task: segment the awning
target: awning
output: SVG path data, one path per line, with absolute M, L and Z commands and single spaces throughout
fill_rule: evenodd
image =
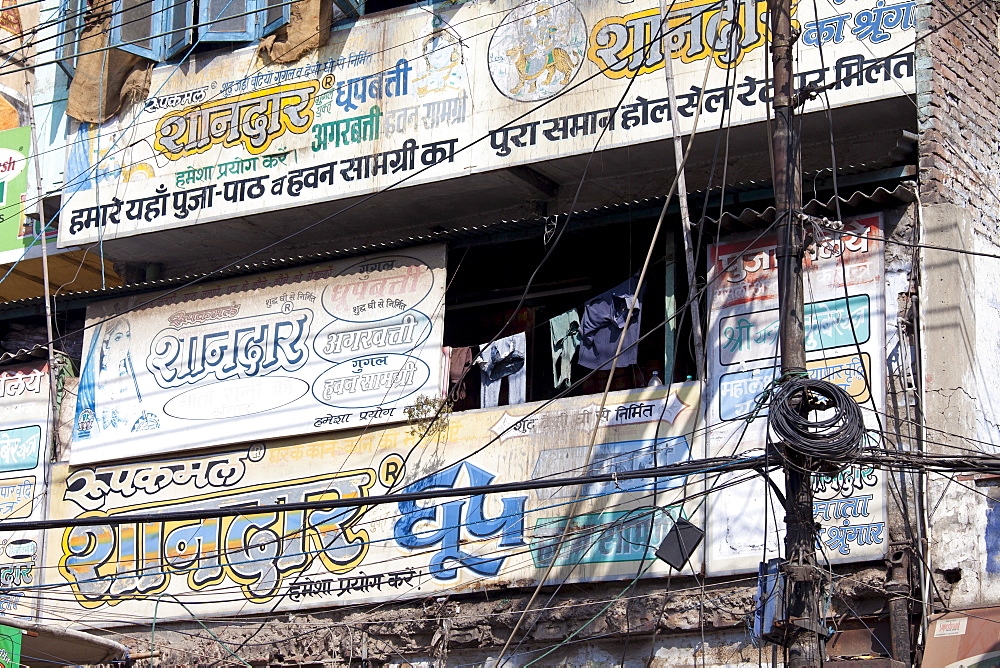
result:
M 64 668 L 69 665 L 95 664 L 127 661 L 129 649 L 123 645 L 102 637 L 78 631 L 33 623 L 13 618 L 0 617 L 0 625 L 17 628 L 23 631 L 21 650 L 21 665 L 33 668 Z
M 1000 665 L 1000 608 L 993 607 L 951 612 L 933 618 L 929 625 L 927 641 L 921 668 L 992 668 Z
M 384 242 L 354 246 L 305 255 L 265 260 L 253 263 L 233 265 L 216 272 L 192 274 L 60 295 L 54 300 L 64 309 L 81 308 L 94 301 L 170 289 L 193 282 L 224 279 L 374 253 L 379 253 L 421 244 L 440 242 L 481 244 L 490 242 L 492 234 L 522 230 L 536 234 L 550 222 L 563 221 L 570 216 L 575 222 L 573 227 L 584 227 L 618 221 L 632 221 L 642 217 L 657 217 L 666 197 L 659 196 L 585 209 L 557 215 L 509 220 L 497 220 L 449 229 L 435 229 L 425 234 L 415 235 Z M 832 197 L 826 200 L 811 199 L 803 205 L 803 211 L 811 215 L 834 217 L 839 207 L 841 214 L 847 216 L 879 209 L 904 206 L 916 200 L 912 184 L 900 183 L 889 189 L 882 187 L 852 190 L 848 197 Z M 717 219 L 708 216 L 703 222 L 711 227 L 720 226 L 724 232 L 738 232 L 768 225 L 774 221 L 775 211 L 771 205 L 760 209 L 744 207 L 739 214 L 727 212 Z M 11 318 L 44 313 L 44 298 L 32 297 L 0 303 L 0 316 Z M 727 185 L 727 191 L 751 192 L 761 184 Z M 676 198 L 668 212 L 677 208 Z

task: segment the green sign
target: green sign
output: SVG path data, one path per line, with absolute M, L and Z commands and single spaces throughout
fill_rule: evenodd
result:
M 18 668 L 20 665 L 22 636 L 22 631 L 16 628 L 0 625 L 0 668 Z
M 25 211 L 27 183 L 28 159 L 31 149 L 31 132 L 29 126 L 0 131 L 0 264 L 19 260 L 27 248 L 40 245 L 42 241 L 39 225 L 26 218 Z M 54 236 L 50 233 L 45 236 L 54 240 Z

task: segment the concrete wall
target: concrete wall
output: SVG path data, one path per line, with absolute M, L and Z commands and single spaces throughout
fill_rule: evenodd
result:
M 922 243 L 991 254 L 1000 252 L 1000 194 L 1000 116 L 996 102 L 1000 87 L 994 75 L 998 65 L 996 4 L 961 1 L 919 3 L 918 86 L 917 100 L 920 131 L 920 192 L 922 204 Z M 924 412 L 927 424 L 926 447 L 930 451 L 957 455 L 963 447 L 995 454 L 996 448 L 986 443 L 1000 443 L 1000 303 L 996 280 L 1000 260 L 926 248 L 922 253 L 922 278 L 920 287 Z M 931 565 L 937 587 L 934 593 L 952 608 L 1000 603 L 1000 564 L 994 567 L 1000 553 L 1000 530 L 991 528 L 994 507 L 988 482 L 931 475 L 928 481 L 927 509 L 930 526 Z
M 390 667 L 495 666 L 502 647 L 529 598 L 529 591 L 509 590 L 477 595 L 429 598 L 419 603 L 351 607 L 305 613 L 157 625 L 153 634 L 148 626 L 119 629 L 112 638 L 133 648 L 133 652 L 160 651 L 160 656 L 137 665 L 192 668 L 232 662 L 231 651 L 253 666 L 305 666 L 328 668 L 361 664 Z M 680 668 L 771 665 L 771 645 L 758 649 L 750 640 L 745 617 L 754 607 L 755 577 L 743 578 L 703 585 L 698 578 L 647 581 L 628 589 L 625 582 L 568 587 L 550 599 L 550 590 L 543 591 L 534 605 L 540 611 L 527 616 L 516 638 L 525 637 L 523 644 L 512 643 L 505 666 L 517 668 L 537 659 L 549 649 L 556 649 L 534 666 L 612 666 Z M 884 569 L 856 567 L 839 572 L 830 611 L 842 620 L 859 614 L 871 620 L 882 604 L 873 598 L 884 590 Z

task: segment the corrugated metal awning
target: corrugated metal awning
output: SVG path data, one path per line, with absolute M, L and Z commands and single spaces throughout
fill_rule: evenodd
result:
M 63 309 L 80 308 L 93 301 L 177 288 L 193 283 L 242 276 L 344 258 L 361 256 L 435 242 L 461 242 L 487 238 L 501 231 L 505 233 L 542 229 L 547 223 L 568 217 L 580 224 L 593 225 L 632 220 L 639 220 L 658 215 L 667 198 L 660 196 L 607 205 L 579 211 L 549 216 L 497 221 L 451 229 L 436 229 L 425 234 L 311 254 L 229 266 L 224 270 L 135 283 L 123 286 L 91 290 L 57 296 L 56 301 Z M 841 213 L 846 216 L 884 208 L 904 206 L 914 201 L 916 197 L 912 186 L 902 183 L 889 190 L 880 186 L 868 193 L 858 190 L 846 198 L 833 197 L 826 201 L 810 200 L 803 210 L 811 215 L 835 217 L 839 200 Z M 718 220 L 707 217 L 702 222 L 714 226 L 721 225 L 722 231 L 742 231 L 774 222 L 774 208 L 769 206 L 763 209 L 744 208 L 740 213 L 724 213 Z M 0 304 L 0 317 L 13 318 L 43 312 L 44 298 L 28 298 Z M 752 186 L 759 188 L 759 183 L 727 186 L 727 192 L 749 192 Z M 668 208 L 668 214 L 678 206 L 675 200 Z
M 48 348 L 44 345 L 36 345 L 29 349 L 21 349 L 15 352 L 5 352 L 0 355 L 0 366 L 4 366 L 17 363 L 24 363 L 48 359 Z
M 841 216 L 848 217 L 855 214 L 869 212 L 874 209 L 900 207 L 916 200 L 915 186 L 905 182 L 890 190 L 880 187 L 869 194 L 857 191 L 847 198 L 835 196 L 823 201 L 812 199 L 803 206 L 803 211 L 810 215 L 837 219 L 838 209 Z M 776 210 L 772 205 L 761 210 L 747 208 L 739 213 L 726 213 L 717 219 L 706 218 L 705 222 L 722 228 L 726 231 L 735 231 L 746 230 L 774 223 Z
M 65 668 L 66 666 L 124 662 L 128 659 L 129 651 L 126 646 L 106 638 L 79 631 L 52 626 L 37 624 L 14 618 L 0 617 L 0 624 L 23 630 L 20 664 L 32 668 Z

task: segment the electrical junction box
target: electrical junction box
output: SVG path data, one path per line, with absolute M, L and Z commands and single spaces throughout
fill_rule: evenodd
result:
M 785 574 L 781 572 L 782 559 L 776 558 L 761 563 L 759 567 L 752 636 L 758 644 L 764 641 L 780 643 L 782 635 L 781 629 L 775 623 L 785 619 Z

